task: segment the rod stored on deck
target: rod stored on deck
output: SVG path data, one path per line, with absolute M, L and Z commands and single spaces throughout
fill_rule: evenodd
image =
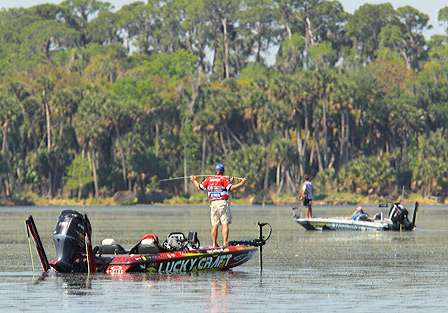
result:
M 38 254 L 41 265 L 43 271 L 46 272 L 50 269 L 50 266 L 43 246 L 35 224 L 34 221 L 33 217 L 30 215 L 26 221 L 25 221 L 27 229 L 30 232 L 34 242 L 35 242 L 36 249 Z
M 92 247 L 92 228 L 90 222 L 90 221 L 87 216 L 87 214 L 84 214 L 84 216 L 86 227 L 85 231 L 86 235 L 85 239 L 86 253 L 88 271 L 89 275 L 91 273 L 95 273 L 96 271 L 96 267 L 93 250 Z

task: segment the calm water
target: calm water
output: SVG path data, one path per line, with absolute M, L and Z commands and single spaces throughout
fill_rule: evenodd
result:
M 66 275 L 42 277 L 32 272 L 24 222 L 28 214 L 33 214 L 49 258 L 54 255 L 51 233 L 61 208 L 45 207 L 23 208 L 0 208 L 0 312 L 191 312 L 401 312 L 446 312 L 448 304 L 448 207 L 421 207 L 417 220 L 418 229 L 411 233 L 363 232 L 306 232 L 292 220 L 289 207 L 233 207 L 234 222 L 231 228 L 231 239 L 247 239 L 257 237 L 256 221 L 269 221 L 275 230 L 264 250 L 264 273 L 260 277 L 257 257 L 231 272 L 154 276 L 140 274 L 117 278 L 105 276 Z M 79 210 L 88 214 L 93 226 L 93 238 L 96 245 L 102 238 L 113 238 L 124 246 L 131 246 L 145 232 L 155 232 L 162 238 L 172 231 L 197 230 L 203 245 L 209 244 L 209 218 L 206 206 L 134 206 L 130 207 L 91 207 Z M 353 207 L 316 207 L 314 215 L 325 216 L 349 215 Z M 375 213 L 378 209 L 371 207 L 368 213 Z

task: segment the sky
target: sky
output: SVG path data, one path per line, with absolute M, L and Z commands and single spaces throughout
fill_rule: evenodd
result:
M 357 9 L 361 5 L 365 3 L 377 4 L 387 2 L 391 2 L 396 9 L 401 6 L 410 5 L 430 16 L 431 20 L 430 22 L 434 27 L 430 30 L 425 32 L 425 36 L 429 37 L 433 34 L 442 34 L 444 27 L 438 24 L 437 17 L 438 11 L 445 6 L 448 6 L 448 0 L 374 0 L 339 0 L 343 5 L 345 10 L 351 13 Z M 23 7 L 28 7 L 36 4 L 47 3 L 57 3 L 62 2 L 59 0 L 0 0 L 0 8 Z M 136 0 L 108 0 L 115 8 L 119 8 L 120 6 L 134 2 Z

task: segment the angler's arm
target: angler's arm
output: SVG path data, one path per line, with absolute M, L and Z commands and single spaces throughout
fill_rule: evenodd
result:
M 303 190 L 299 191 L 298 196 L 299 200 L 301 201 L 305 199 L 305 194 L 306 188 L 304 184 L 301 188 Z
M 247 180 L 246 178 L 243 178 L 239 183 L 232 185 L 230 190 L 232 191 L 236 190 L 245 184 Z
M 196 176 L 191 176 L 191 180 L 193 184 L 199 192 L 200 191 L 204 191 L 204 189 L 202 189 L 200 183 L 198 181 Z

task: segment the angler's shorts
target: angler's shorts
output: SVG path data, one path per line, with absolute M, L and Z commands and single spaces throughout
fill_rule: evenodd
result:
M 228 201 L 224 200 L 215 200 L 210 203 L 211 215 L 211 224 L 214 226 L 220 224 L 231 224 L 231 220 L 232 218 L 230 208 Z
M 308 207 L 312 205 L 312 199 L 306 199 L 306 197 L 303 201 L 303 206 Z

